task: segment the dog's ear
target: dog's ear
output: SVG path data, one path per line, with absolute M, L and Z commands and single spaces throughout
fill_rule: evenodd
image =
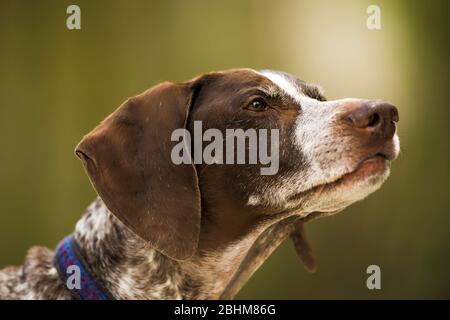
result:
M 82 161 L 93 186 L 108 208 L 117 218 L 136 234 L 148 242 L 158 251 L 176 260 L 183 260 L 192 256 L 197 248 L 200 229 L 201 204 L 197 173 L 194 164 L 174 164 L 171 159 L 171 151 L 176 142 L 171 142 L 171 134 L 175 129 L 185 128 L 192 100 L 194 88 L 190 83 L 175 84 L 166 82 L 156 86 L 135 97 L 129 99 L 101 123 L 91 132 L 85 136 L 75 149 L 76 154 Z

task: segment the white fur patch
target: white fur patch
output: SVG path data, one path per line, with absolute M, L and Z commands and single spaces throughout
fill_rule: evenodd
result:
M 247 205 L 251 206 L 255 206 L 259 204 L 260 202 L 260 201 L 259 197 L 255 195 L 251 195 L 248 200 Z
M 397 154 L 400 152 L 400 143 L 399 138 L 397 134 L 395 134 L 393 140 L 394 149 L 394 153 Z
M 274 72 L 266 70 L 265 70 L 260 73 L 261 74 L 270 80 L 282 90 L 297 102 L 299 103 L 301 102 L 301 98 L 302 96 L 297 87 L 294 83 L 293 83 L 287 78 L 281 74 Z

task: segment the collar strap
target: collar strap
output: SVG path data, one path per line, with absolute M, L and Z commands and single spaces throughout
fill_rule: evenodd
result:
M 112 299 L 110 294 L 100 286 L 98 282 L 89 272 L 86 264 L 80 253 L 79 249 L 73 235 L 69 235 L 60 242 L 56 248 L 55 255 L 54 264 L 62 281 L 76 299 L 81 300 L 107 300 Z M 79 276 L 79 279 L 73 278 Z M 73 266 L 79 267 L 75 269 Z M 79 284 L 78 288 L 75 284 Z M 75 287 L 71 289 L 74 285 Z

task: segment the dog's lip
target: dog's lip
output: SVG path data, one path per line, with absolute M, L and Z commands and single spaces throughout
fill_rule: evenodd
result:
M 389 161 L 391 161 L 395 159 L 397 155 L 393 150 L 384 150 L 389 148 L 383 148 L 383 151 L 378 152 L 374 155 L 372 157 L 376 156 L 380 156 L 384 158 Z
M 342 176 L 339 180 L 350 180 L 362 178 L 377 174 L 385 171 L 389 167 L 389 163 L 391 159 L 389 155 L 380 152 L 365 158 L 358 164 L 354 170 Z

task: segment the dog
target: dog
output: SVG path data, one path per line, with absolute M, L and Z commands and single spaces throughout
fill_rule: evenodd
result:
M 266 70 L 235 69 L 205 74 L 183 83 L 165 82 L 129 99 L 84 137 L 75 149 L 98 196 L 76 225 L 72 238 L 84 270 L 109 299 L 232 299 L 256 270 L 281 242 L 291 235 L 299 254 L 308 269 L 315 269 L 315 262 L 303 228 L 304 223 L 310 220 L 335 214 L 378 189 L 390 174 L 390 163 L 399 154 L 399 140 L 395 130 L 399 117 L 396 107 L 386 101 L 350 98 L 328 101 L 319 86 L 307 83 L 288 73 Z M 175 143 L 171 138 L 172 132 L 181 127 L 192 133 L 195 121 L 201 121 L 205 130 L 213 128 L 218 130 L 260 128 L 279 129 L 279 171 L 273 175 L 260 175 L 261 164 L 174 164 L 170 156 Z M 56 253 L 44 247 L 34 247 L 29 250 L 23 266 L 6 268 L 0 272 L 0 299 L 84 299 L 69 288 L 65 272 L 55 259 Z

